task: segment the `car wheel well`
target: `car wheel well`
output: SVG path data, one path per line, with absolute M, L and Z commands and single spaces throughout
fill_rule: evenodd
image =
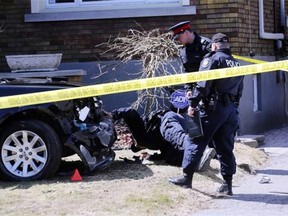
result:
M 5 128 L 6 126 L 12 122 L 17 121 L 24 119 L 36 119 L 40 121 L 42 121 L 54 128 L 56 130 L 59 137 L 61 139 L 63 133 L 64 136 L 64 132 L 60 124 L 57 120 L 57 119 L 53 117 L 54 116 L 46 112 L 36 109 L 29 109 L 31 110 L 26 110 L 22 112 L 19 112 L 11 116 L 4 121 L 1 125 L 1 127 Z

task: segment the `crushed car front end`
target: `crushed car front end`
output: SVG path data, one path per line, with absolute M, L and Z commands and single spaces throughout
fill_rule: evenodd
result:
M 92 173 L 100 169 L 106 168 L 114 161 L 115 153 L 111 148 L 117 137 L 112 120 L 105 113 L 102 108 L 102 102 L 99 97 L 90 97 L 71 100 L 3 109 L 0 110 L 0 168 L 1 176 L 11 180 L 22 181 L 33 180 L 47 178 L 54 176 L 58 169 L 62 158 L 77 153 L 88 171 Z M 79 86 L 66 83 L 42 83 L 8 82 L 2 82 L 0 85 L 0 97 L 55 90 L 71 88 L 76 88 Z

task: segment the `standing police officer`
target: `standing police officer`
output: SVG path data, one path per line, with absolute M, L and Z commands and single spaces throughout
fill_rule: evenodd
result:
M 184 187 L 191 187 L 192 183 L 192 178 L 201 157 L 208 143 L 213 139 L 213 144 L 221 166 L 221 175 L 223 176 L 224 182 L 218 190 L 218 192 L 228 195 L 232 195 L 232 178 L 236 171 L 236 165 L 235 158 L 233 153 L 235 133 L 238 127 L 239 122 L 237 109 L 243 88 L 243 76 L 235 77 L 198 82 L 190 99 L 190 105 L 188 109 L 188 115 L 193 116 L 195 110 L 201 99 L 205 106 L 205 111 L 207 115 L 206 119 L 203 123 L 204 136 L 194 139 L 197 145 L 187 147 L 184 151 L 184 160 L 182 165 L 183 171 L 183 176 L 176 178 L 169 178 L 168 181 L 176 185 Z M 229 45 L 229 40 L 227 36 L 221 33 L 217 33 L 212 38 L 211 52 L 205 56 L 200 66 L 200 71 L 214 69 L 239 66 L 240 64 L 232 57 Z
M 190 21 L 183 21 L 169 28 L 169 30 L 173 32 L 173 35 L 174 39 L 179 41 L 183 46 L 180 51 L 180 56 L 184 67 L 186 72 L 194 72 L 199 70 L 199 67 L 201 62 L 203 58 L 210 50 L 210 44 L 211 40 L 207 38 L 198 35 L 196 32 L 192 31 L 190 24 Z M 193 85 L 191 84 L 187 84 L 185 89 L 192 89 Z

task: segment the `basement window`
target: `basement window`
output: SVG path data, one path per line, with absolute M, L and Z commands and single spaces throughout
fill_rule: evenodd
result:
M 31 0 L 31 14 L 25 14 L 25 22 L 50 21 L 94 19 L 124 18 L 142 17 L 167 16 L 190 15 L 196 14 L 196 7 L 191 5 L 190 4 L 190 0 Z
M 262 92 L 261 85 L 262 87 L 261 82 L 261 74 L 255 74 L 257 75 L 253 75 L 253 111 L 255 112 L 262 111 L 262 103 L 261 92 Z

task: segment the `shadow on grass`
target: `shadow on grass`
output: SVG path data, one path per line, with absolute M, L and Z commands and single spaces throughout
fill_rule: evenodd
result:
M 63 181 L 67 180 L 67 177 L 71 178 L 76 168 L 85 181 L 110 181 L 122 179 L 132 179 L 136 180 L 138 179 L 142 179 L 146 177 L 152 176 L 154 174 L 150 168 L 143 164 L 132 161 L 115 160 L 110 166 L 103 170 L 99 170 L 93 173 L 88 173 L 85 168 L 81 161 L 75 161 L 71 162 L 64 161 L 62 162 L 58 172 L 55 177 L 59 181 L 63 180 Z
M 110 166 L 103 170 L 99 170 L 92 173 L 87 172 L 86 168 L 80 159 L 76 158 L 76 160 L 62 160 L 58 171 L 53 178 L 45 180 L 41 180 L 25 182 L 16 182 L 0 181 L 0 188 L 7 188 L 11 187 L 14 189 L 27 189 L 35 185 L 48 184 L 62 183 L 69 182 L 75 170 L 78 169 L 79 172 L 83 179 L 83 182 L 105 181 L 122 180 L 127 180 L 131 179 L 134 180 L 143 179 L 154 175 L 153 170 L 149 167 L 154 166 L 173 166 L 168 164 L 162 160 L 150 161 L 151 163 L 147 164 L 143 164 L 133 160 L 133 158 L 128 158 L 130 159 L 124 158 L 120 159 L 116 159 Z M 214 169 L 211 167 L 206 171 L 197 173 L 211 179 L 215 182 L 221 182 L 221 179 L 216 175 L 219 173 L 219 169 Z
M 92 174 L 87 172 L 81 160 L 72 161 L 68 161 L 62 160 L 58 171 L 53 178 L 45 180 L 14 182 L 2 180 L 0 182 L 0 187 L 1 189 L 12 187 L 12 190 L 17 189 L 27 189 L 35 185 L 48 184 L 52 184 L 62 182 L 70 182 L 70 179 L 76 168 L 78 170 L 83 179 L 83 182 L 102 181 L 110 181 L 122 179 L 132 179 L 136 180 L 145 178 L 153 175 L 153 171 L 150 168 L 143 164 L 135 163 L 128 163 L 124 161 L 119 160 L 115 160 L 110 166 L 103 170 L 99 170 Z

